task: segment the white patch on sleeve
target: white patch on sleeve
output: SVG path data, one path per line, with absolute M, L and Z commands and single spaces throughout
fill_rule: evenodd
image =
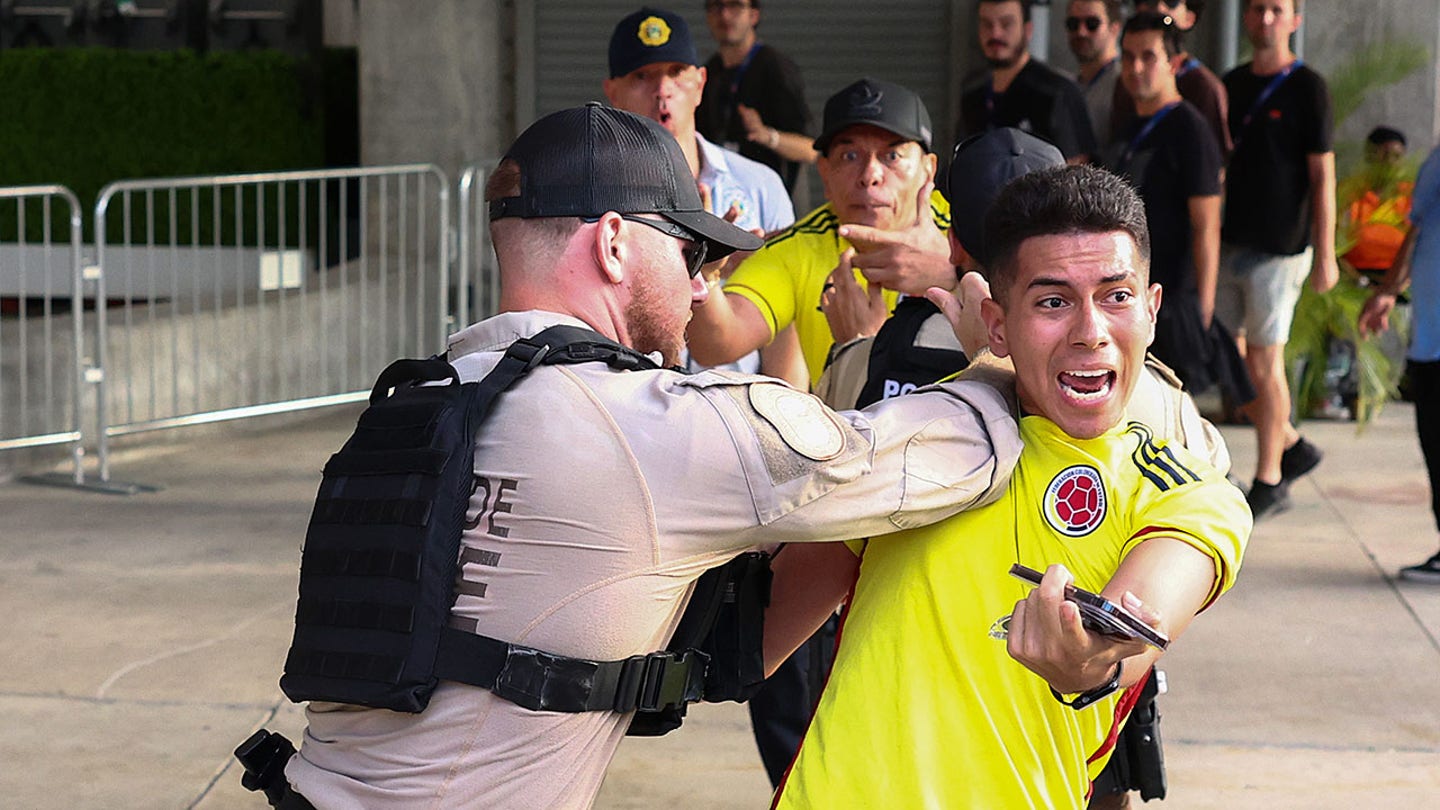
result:
M 845 437 L 833 413 L 824 407 L 818 399 L 809 394 L 800 392 L 781 384 L 763 383 L 748 386 L 750 401 L 756 412 L 774 427 L 784 442 L 794 451 L 815 461 L 827 461 L 838 457 L 845 448 Z

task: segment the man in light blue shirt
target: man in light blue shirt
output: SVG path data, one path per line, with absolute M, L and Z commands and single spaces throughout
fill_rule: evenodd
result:
M 706 141 L 696 130 L 695 115 L 707 77 L 683 17 L 665 10 L 645 8 L 624 18 L 615 28 L 609 47 L 610 78 L 604 81 L 604 93 L 614 107 L 653 119 L 675 136 L 713 214 L 724 216 L 734 211 L 736 225 L 747 229 L 758 228 L 769 234 L 794 223 L 794 208 L 779 176 L 771 168 Z
M 696 110 L 702 98 L 706 75 L 684 18 L 670 11 L 646 7 L 622 19 L 615 28 L 609 44 L 610 77 L 604 81 L 604 91 L 611 106 L 652 119 L 674 135 L 700 188 L 707 210 L 747 230 L 770 234 L 794 224 L 794 207 L 778 174 L 767 166 L 707 141 L 696 131 Z M 753 353 L 721 367 L 751 373 L 759 370 L 805 389 L 809 379 L 800 354 L 798 340 L 791 331 L 761 352 Z M 727 263 L 728 269 L 738 265 L 738 258 Z M 691 370 L 699 370 L 686 355 Z
M 1413 333 L 1409 348 L 1407 368 L 1415 410 L 1417 430 L 1431 485 L 1432 512 L 1440 529 L 1440 412 L 1440 147 L 1436 147 L 1424 162 L 1416 179 L 1410 215 L 1411 229 L 1394 263 L 1363 308 L 1358 323 L 1362 336 L 1388 328 L 1388 317 L 1395 305 L 1397 296 L 1409 284 L 1412 309 Z M 1400 570 L 1400 576 L 1408 580 L 1440 584 L 1440 551 L 1423 562 Z

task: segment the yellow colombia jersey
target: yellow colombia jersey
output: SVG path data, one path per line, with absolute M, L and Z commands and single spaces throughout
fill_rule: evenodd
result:
M 812 388 L 818 382 L 833 340 L 827 320 L 819 309 L 820 299 L 827 278 L 838 264 L 840 254 L 850 245 L 838 236 L 839 221 L 832 206 L 827 203 L 767 240 L 766 244 L 741 264 L 724 285 L 725 292 L 738 294 L 755 304 L 769 325 L 772 337 L 793 322 L 808 366 Z M 942 232 L 950 227 L 949 205 L 942 195 L 935 191 L 931 196 L 931 213 Z M 887 290 L 884 295 L 888 310 L 893 310 L 899 294 Z M 864 281 L 858 270 L 855 276 L 863 286 Z
M 1243 495 L 1215 470 L 1180 447 L 1156 442 L 1146 427 L 1134 422 L 1091 440 L 1072 439 L 1043 417 L 1029 416 L 1020 422 L 1024 448 L 1007 493 L 996 503 L 923 528 L 871 540 L 865 548 L 852 605 L 844 624 L 834 667 L 796 761 L 775 803 L 779 808 L 1081 808 L 1131 702 L 1118 693 L 1078 712 L 1057 702 L 1044 681 L 1007 655 L 1002 624 L 1030 587 L 1007 573 L 1015 561 L 1042 571 L 1052 563 L 1064 563 L 1084 589 L 1101 590 L 1130 549 L 1148 537 L 1172 537 L 1192 545 L 1213 559 L 1218 581 L 1212 600 L 1233 583 L 1252 524 Z

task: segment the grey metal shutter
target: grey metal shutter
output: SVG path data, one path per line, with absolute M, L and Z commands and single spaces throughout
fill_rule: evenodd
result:
M 952 3 L 938 0 L 842 0 L 794 2 L 763 0 L 760 37 L 794 59 L 801 71 L 812 116 L 811 134 L 818 134 L 826 97 L 864 75 L 896 82 L 914 90 L 924 99 L 935 125 L 937 150 L 945 157 L 952 139 L 955 101 L 952 97 Z M 608 75 L 607 49 L 610 35 L 617 21 L 646 4 L 639 0 L 536 0 L 533 5 L 534 115 L 538 116 L 604 96 L 601 83 Z M 687 19 L 702 61 L 715 51 L 700 0 L 662 0 L 652 4 L 679 12 Z M 823 198 L 815 173 L 810 171 L 809 201 L 818 204 Z M 805 199 L 797 189 L 797 201 Z

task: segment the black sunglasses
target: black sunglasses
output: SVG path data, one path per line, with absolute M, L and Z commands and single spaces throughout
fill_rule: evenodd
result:
M 1078 31 L 1083 23 L 1088 32 L 1093 33 L 1099 30 L 1104 22 L 1098 17 L 1093 16 L 1081 18 L 1072 16 L 1065 19 L 1065 26 L 1068 32 L 1074 33 Z
M 643 224 L 685 243 L 681 250 L 689 276 L 694 277 L 701 271 L 708 254 L 708 242 L 682 226 L 668 221 L 651 219 L 633 214 L 620 213 L 620 217 L 627 221 Z M 581 219 L 589 224 L 599 221 L 599 217 Z

